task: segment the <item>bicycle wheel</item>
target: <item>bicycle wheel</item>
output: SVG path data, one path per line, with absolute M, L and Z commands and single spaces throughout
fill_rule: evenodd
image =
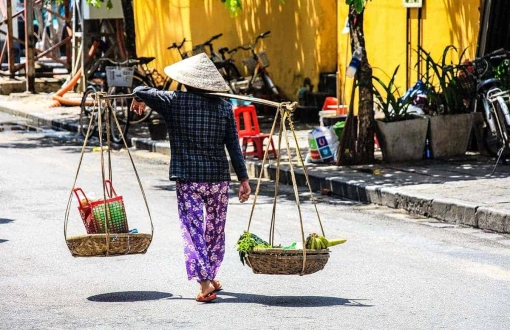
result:
M 96 89 L 92 86 L 88 86 L 83 95 L 80 106 L 81 110 L 79 120 L 79 130 L 81 134 L 85 137 L 87 137 L 87 131 L 89 137 L 94 135 L 97 129 L 98 121 L 98 111 L 97 107 L 94 107 L 94 94 L 96 93 Z M 90 130 L 88 129 L 90 124 Z
M 152 113 L 152 109 L 151 108 L 147 106 L 144 111 L 141 115 L 135 114 L 137 113 L 131 112 L 129 115 L 129 123 L 132 124 L 137 124 L 145 121 L 150 117 Z M 133 77 L 133 85 L 132 83 L 133 88 L 139 86 L 144 86 L 155 87 L 150 85 L 147 80 L 142 77 L 135 75 Z M 131 102 L 129 102 L 130 106 Z
M 495 157 L 499 156 L 498 152 L 503 149 L 503 157 L 508 157 L 510 155 L 509 127 L 506 123 L 504 115 L 504 108 L 509 109 L 504 101 L 498 99 L 492 103 L 492 107 L 493 111 L 492 115 L 494 118 L 496 126 L 496 136 L 492 133 L 488 125 L 484 128 L 482 137 L 484 145 L 487 151 L 491 156 Z
M 116 98 L 107 102 L 107 106 L 110 106 L 110 118 L 107 119 L 110 120 L 110 130 L 112 141 L 116 143 L 121 143 L 125 137 L 126 137 L 130 122 L 129 117 L 130 113 L 131 113 L 129 109 L 131 104 L 132 98 Z M 131 90 L 126 87 L 110 87 L 107 95 L 115 95 L 130 94 Z

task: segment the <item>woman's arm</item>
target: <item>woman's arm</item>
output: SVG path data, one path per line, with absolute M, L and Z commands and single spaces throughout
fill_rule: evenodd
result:
M 161 114 L 164 111 L 169 109 L 174 98 L 176 94 L 172 91 L 164 91 L 154 88 L 146 86 L 137 86 L 133 91 L 134 96 L 134 101 L 137 101 L 132 103 L 131 109 L 136 112 L 133 108 L 135 103 L 135 107 L 141 107 L 140 103 L 144 103 L 155 111 Z
M 243 179 L 248 179 L 248 176 L 246 166 L 239 142 L 239 140 L 235 121 L 232 109 L 227 118 L 226 134 L 224 142 L 231 159 L 232 166 L 233 166 L 239 181 L 243 181 Z

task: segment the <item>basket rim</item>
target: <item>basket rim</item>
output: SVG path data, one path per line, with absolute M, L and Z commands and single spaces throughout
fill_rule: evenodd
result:
M 153 235 L 149 233 L 111 233 L 105 234 L 107 233 L 103 233 L 99 234 L 93 234 L 79 235 L 66 237 L 66 241 L 73 240 L 77 240 L 93 238 L 102 238 L 107 239 L 111 237 L 140 237 L 138 238 L 147 237 L 152 238 Z
M 275 254 L 298 255 L 303 255 L 304 250 L 306 255 L 329 255 L 330 251 L 329 249 L 322 249 L 318 250 L 314 249 L 293 249 L 273 248 L 255 248 L 247 255 L 254 254 Z

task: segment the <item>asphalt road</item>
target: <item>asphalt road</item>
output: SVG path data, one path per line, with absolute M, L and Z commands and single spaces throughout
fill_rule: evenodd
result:
M 132 154 L 145 191 L 155 229 L 153 242 L 146 254 L 106 258 L 73 258 L 66 247 L 63 230 L 66 206 L 80 159 L 82 140 L 68 133 L 23 133 L 4 130 L 0 135 L 0 329 L 306 329 L 324 327 L 335 329 L 508 329 L 510 318 L 510 240 L 491 240 L 491 235 L 475 229 L 444 224 L 384 208 L 321 196 L 317 207 L 328 238 L 347 238 L 347 243 L 332 248 L 331 256 L 324 270 L 308 276 L 281 276 L 257 275 L 240 263 L 235 246 L 236 239 L 247 227 L 252 204 L 239 204 L 236 197 L 237 184 L 233 183 L 227 225 L 227 253 L 218 277 L 225 288 L 213 304 L 195 303 L 198 285 L 187 280 L 184 266 L 173 183 L 168 181 L 168 162 L 165 156 L 138 151 Z M 131 163 L 125 150 L 112 152 L 113 172 L 116 191 L 124 197 L 130 225 L 145 233 L 149 227 L 149 221 Z M 301 235 L 298 212 L 289 187 L 282 187 L 276 210 L 277 242 L 285 245 L 299 240 Z M 99 192 L 101 179 L 100 153 L 86 148 L 76 184 L 87 192 Z M 263 237 L 267 236 L 272 210 L 273 184 L 264 182 L 251 223 L 251 231 Z M 306 191 L 300 190 L 305 233 L 320 230 L 315 212 Z M 69 224 L 69 235 L 84 234 L 74 199 Z

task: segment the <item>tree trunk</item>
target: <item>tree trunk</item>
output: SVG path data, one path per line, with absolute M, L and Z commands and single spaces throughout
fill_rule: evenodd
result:
M 124 32 L 125 48 L 128 58 L 135 58 L 137 57 L 135 37 L 136 37 L 135 32 L 135 24 L 134 17 L 133 0 L 121 0 L 124 17 Z
M 355 163 L 360 164 L 368 164 L 373 163 L 374 157 L 374 123 L 373 94 L 372 89 L 373 85 L 372 78 L 372 69 L 368 61 L 365 45 L 363 25 L 364 17 L 364 10 L 358 14 L 351 3 L 349 10 L 349 18 L 351 42 L 351 48 L 353 51 L 360 47 L 363 49 L 362 59 L 358 70 L 356 74 L 358 83 L 359 94 L 358 115 L 358 123 L 359 123 L 356 155 L 356 159 Z

